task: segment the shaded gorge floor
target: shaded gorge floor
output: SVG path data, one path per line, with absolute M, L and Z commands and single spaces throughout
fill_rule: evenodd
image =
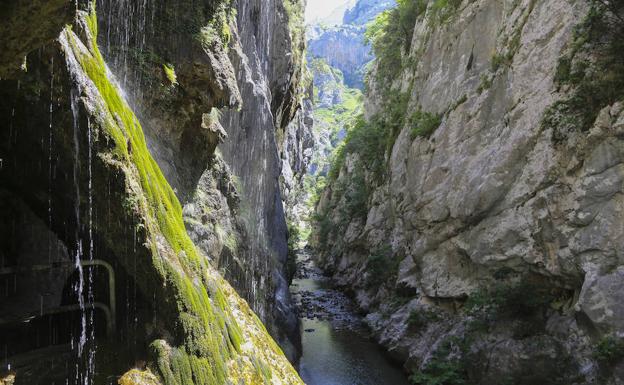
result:
M 357 313 L 355 304 L 342 292 L 334 288 L 330 280 L 315 266 L 311 254 L 306 250 L 299 253 L 297 264 L 297 272 L 291 288 L 296 304 L 301 323 L 302 335 L 302 354 L 299 369 L 302 379 L 309 385 L 409 385 L 408 380 L 399 367 L 393 365 L 385 355 L 383 350 L 373 341 L 365 324 Z

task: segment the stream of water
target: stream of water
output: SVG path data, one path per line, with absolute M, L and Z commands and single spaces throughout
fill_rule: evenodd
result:
M 394 365 L 388 360 L 383 351 L 371 338 L 368 330 L 361 317 L 357 314 L 355 305 L 345 294 L 334 288 L 330 280 L 322 275 L 319 269 L 315 267 L 310 255 L 305 251 L 300 253 L 297 266 L 297 274 L 291 286 L 291 291 L 295 299 L 302 327 L 302 354 L 299 370 L 301 377 L 307 385 L 409 385 L 408 380 L 400 368 Z

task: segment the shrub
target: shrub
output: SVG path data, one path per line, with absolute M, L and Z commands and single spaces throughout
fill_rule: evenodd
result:
M 368 256 L 366 268 L 367 274 L 367 286 L 370 288 L 380 286 L 391 281 L 397 275 L 400 259 L 393 255 L 391 248 L 387 246 L 378 249 L 373 253 Z
M 292 221 L 288 221 L 287 224 L 288 235 L 287 248 L 288 248 L 286 269 L 288 277 L 293 277 L 295 273 L 296 269 L 297 252 L 299 249 L 299 245 L 301 238 L 301 231 L 298 225 Z
M 623 339 L 613 335 L 609 335 L 602 338 L 595 347 L 593 355 L 596 360 L 603 365 L 611 366 L 615 364 L 624 358 L 624 341 Z
M 413 141 L 417 137 L 429 137 L 440 125 L 442 121 L 442 115 L 425 112 L 419 110 L 412 114 L 409 120 L 409 123 L 411 127 L 410 133 Z
M 547 110 L 543 122 L 544 126 L 554 128 L 554 140 L 563 139 L 569 130 L 588 130 L 593 124 L 600 110 L 606 106 L 624 98 L 624 28 L 624 0 L 608 1 L 593 0 L 587 16 L 575 29 L 573 41 L 568 53 L 560 58 L 554 80 L 560 85 L 567 85 L 573 89 L 572 95 L 567 99 L 558 102 Z M 591 62 L 586 58 L 591 57 Z
M 366 41 L 371 45 L 377 61 L 377 70 L 376 74 L 378 83 L 382 85 L 390 85 L 404 66 L 403 59 L 404 52 L 409 52 L 413 34 L 417 18 L 425 13 L 428 1 L 426 0 L 397 0 L 397 4 L 395 8 L 383 12 L 373 21 L 367 26 L 367 30 L 365 35 Z
M 430 323 L 439 321 L 441 319 L 440 315 L 436 312 L 430 309 L 420 309 L 418 310 L 413 310 L 411 311 L 407 320 L 408 325 L 417 329 L 422 329 Z
M 456 337 L 448 337 L 434 353 L 432 357 L 423 370 L 415 373 L 409 378 L 410 382 L 415 385 L 465 385 L 468 377 L 466 361 L 463 356 L 466 354 L 468 343 Z
M 432 11 L 434 20 L 439 23 L 443 23 L 449 20 L 453 14 L 456 9 L 460 6 L 463 0 L 434 0 L 432 6 Z
M 344 213 L 347 218 L 366 218 L 368 211 L 368 202 L 370 191 L 369 187 L 364 178 L 361 171 L 356 171 L 351 179 L 351 183 L 348 190 L 346 191 L 345 196 L 346 203 L 345 205 L 346 213 Z
M 537 285 L 522 281 L 515 284 L 498 283 L 491 288 L 480 290 L 469 296 L 465 304 L 465 308 L 470 314 L 477 315 L 488 316 L 492 318 L 505 317 L 518 317 L 531 315 L 546 308 L 555 298 L 545 289 Z

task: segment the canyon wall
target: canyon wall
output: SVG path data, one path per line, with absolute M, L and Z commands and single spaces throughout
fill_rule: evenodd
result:
M 394 39 L 398 48 L 392 51 L 380 44 L 368 91 L 364 119 L 355 125 L 335 160 L 329 183 L 316 208 L 316 228 L 311 241 L 320 252 L 320 263 L 354 294 L 378 340 L 411 371 L 414 383 L 545 384 L 572 383 L 621 383 L 624 371 L 619 334 L 623 332 L 622 287 L 624 144 L 621 136 L 624 121 L 620 45 L 622 35 L 621 2 L 553 1 L 463 1 L 401 2 L 409 8 L 389 22 L 398 25 L 411 18 L 405 37 L 398 37 L 405 29 L 385 27 L 397 36 L 381 35 L 379 39 Z
M 304 141 L 310 128 L 306 115 L 306 71 L 302 60 L 305 43 L 299 26 L 303 5 L 296 1 L 179 1 L 171 2 L 49 2 L 25 5 L 22 1 L 5 5 L 6 31 L 15 31 L 3 38 L 2 66 L 0 174 L 3 204 L 16 214 L 2 217 L 2 229 L 13 235 L 1 243 L 2 267 L 14 272 L 15 291 L 9 290 L 5 296 L 26 299 L 20 302 L 3 301 L 3 323 L 17 333 L 3 333 L 2 342 L 20 382 L 69 378 L 108 384 L 135 364 L 137 369 L 124 378 L 139 383 L 302 383 L 282 351 L 294 360 L 298 353 L 298 325 L 290 309 L 287 264 L 287 234 L 283 202 L 306 168 Z M 49 341 L 16 342 L 20 334 L 37 336 L 49 319 Z M 110 267 L 109 274 L 117 282 L 114 287 L 102 266 Z M 31 324 L 18 323 L 23 317 L 35 317 Z M 288 169 L 287 177 L 280 179 L 283 169 Z

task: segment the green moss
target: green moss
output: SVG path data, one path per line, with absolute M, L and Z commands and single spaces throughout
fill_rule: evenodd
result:
M 93 9 L 86 20 L 93 39 L 87 53 L 79 45 L 79 41 L 71 31 L 66 32 L 72 48 L 83 69 L 98 90 L 105 104 L 105 129 L 116 145 L 114 153 L 118 160 L 129 166 L 127 172 L 139 182 L 141 198 L 129 203 L 142 213 L 147 228 L 153 255 L 153 264 L 176 296 L 176 304 L 179 315 L 176 327 L 184 343 L 182 347 L 167 349 L 159 343 L 153 346 L 156 354 L 159 372 L 166 384 L 225 384 L 228 370 L 225 363 L 240 351 L 242 333 L 236 320 L 228 310 L 224 296 L 218 285 L 212 282 L 207 272 L 207 261 L 200 256 L 186 231 L 182 216 L 182 209 L 177 197 L 149 152 L 140 123 L 114 84 L 110 82 L 104 60 L 95 42 L 97 34 L 97 20 Z M 160 240 L 161 235 L 166 241 L 166 245 Z
M 164 64 L 163 66 L 163 70 L 165 74 L 171 85 L 176 85 L 178 84 L 176 75 L 175 70 L 173 66 L 169 64 Z

